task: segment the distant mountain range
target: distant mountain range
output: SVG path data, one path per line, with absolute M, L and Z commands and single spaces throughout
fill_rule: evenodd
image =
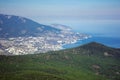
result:
M 99 43 L 93 42 L 80 46 L 79 47 L 65 50 L 57 51 L 52 51 L 45 54 L 23 55 L 21 56 L 5 56 L 1 55 L 0 58 L 0 79 L 3 80 L 120 80 L 120 49 L 111 48 Z
M 60 29 L 57 29 L 47 25 L 40 24 L 36 22 L 26 18 L 18 16 L 10 15 L 6 15 L 0 14 L 0 35 L 1 39 L 3 36 L 3 38 L 14 37 L 31 36 L 37 36 L 47 33 L 47 32 L 51 32 L 56 33 L 60 31 Z

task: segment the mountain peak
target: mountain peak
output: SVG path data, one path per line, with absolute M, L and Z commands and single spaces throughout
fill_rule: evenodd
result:
M 91 42 L 83 46 L 87 46 L 96 47 L 107 47 L 105 45 L 97 42 Z
M 91 48 L 95 48 L 93 49 L 98 48 L 104 48 L 102 49 L 107 48 L 111 48 L 107 46 L 106 46 L 103 44 L 96 42 L 91 42 L 89 43 L 88 43 L 84 45 L 80 46 L 83 48 L 87 48 L 85 47 Z

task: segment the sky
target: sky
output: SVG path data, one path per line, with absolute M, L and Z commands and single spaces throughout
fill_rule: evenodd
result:
M 26 17 L 31 19 L 37 22 L 45 24 L 51 24 L 55 23 L 60 24 L 64 24 L 69 26 L 73 28 L 74 30 L 87 33 L 94 33 L 102 35 L 112 36 L 116 37 L 120 37 L 119 33 L 120 35 L 120 0 L 0 0 L 0 12 L 1 14 L 16 15 Z

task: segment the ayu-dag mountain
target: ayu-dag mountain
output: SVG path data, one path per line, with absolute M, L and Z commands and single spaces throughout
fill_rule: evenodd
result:
M 0 14 L 0 54 L 9 55 L 20 55 L 38 53 L 42 53 L 50 51 L 54 51 L 58 50 L 63 49 L 63 45 L 70 44 L 77 42 L 78 40 L 82 40 L 86 39 L 90 37 L 89 35 L 73 32 L 70 27 L 63 25 L 58 24 L 46 25 L 40 24 L 36 22 L 26 18 L 18 16 L 10 15 L 6 15 Z

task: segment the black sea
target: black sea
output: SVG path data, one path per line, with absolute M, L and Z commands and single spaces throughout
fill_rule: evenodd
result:
M 65 49 L 72 48 L 80 46 L 87 43 L 91 42 L 95 41 L 93 42 L 98 42 L 103 44 L 109 46 L 109 47 L 120 48 L 120 38 L 116 37 L 118 38 L 114 37 L 93 37 L 95 36 L 92 37 L 88 39 L 82 40 L 78 40 L 76 43 L 72 44 L 67 44 L 62 47 Z

